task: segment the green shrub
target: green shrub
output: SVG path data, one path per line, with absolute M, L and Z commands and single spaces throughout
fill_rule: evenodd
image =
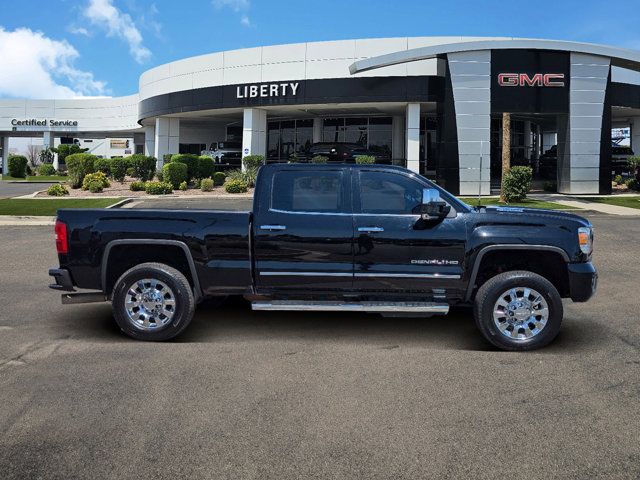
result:
M 156 176 L 159 182 L 160 180 L 160 182 L 164 181 L 164 176 L 162 171 L 161 169 L 156 171 Z
M 255 187 L 256 179 L 257 179 L 258 169 L 256 168 L 246 168 L 245 172 L 243 172 L 243 180 L 247 185 L 247 186 L 251 188 Z
M 108 176 L 112 175 L 111 174 L 111 160 L 106 158 L 97 158 L 94 163 L 94 171 L 97 172 L 101 172 Z
M 355 160 L 356 164 L 375 164 L 376 160 L 374 156 L 366 155 L 357 155 L 356 157 L 355 155 Z
M 38 169 L 38 174 L 42 176 L 49 176 L 54 175 L 56 171 L 55 170 L 54 166 L 51 164 L 42 164 Z
M 58 154 L 58 161 L 60 165 L 66 164 L 66 159 L 68 156 L 80 153 L 84 153 L 88 151 L 88 148 L 82 148 L 76 144 L 61 144 L 56 148 L 52 148 L 51 151 Z
M 630 190 L 636 190 L 640 189 L 640 182 L 639 182 L 634 178 L 629 178 L 624 181 L 624 185 Z
M 226 176 L 224 172 L 215 172 L 213 175 L 213 181 L 214 185 L 219 186 L 223 185 L 226 179 Z
M 133 171 L 133 176 L 143 181 L 152 180 L 156 171 L 156 161 L 155 157 L 147 156 L 140 154 L 130 155 L 128 160 Z
M 183 191 L 187 191 L 188 187 L 188 185 L 186 181 L 182 181 L 179 185 L 179 190 Z
M 26 175 L 29 176 L 33 176 L 34 174 L 33 170 L 29 164 L 27 164 L 26 169 Z
M 193 184 L 196 189 L 200 189 L 201 185 L 201 183 L 202 179 L 195 179 L 193 183 Z
M 210 178 L 203 178 L 200 183 L 200 187 L 203 192 L 209 192 L 213 190 L 214 184 L 214 180 Z
M 126 176 L 133 177 L 134 177 L 135 173 L 135 171 L 133 167 L 132 167 L 128 164 L 126 171 Z
M 187 179 L 188 181 L 194 178 L 199 178 L 199 157 L 193 154 L 176 154 L 171 157 L 171 163 L 176 163 L 176 162 L 184 164 L 187 166 Z
M 52 196 L 61 196 L 68 195 L 69 193 L 66 187 L 60 184 L 54 184 L 56 185 L 51 185 L 47 190 L 47 195 Z
M 244 181 L 244 173 L 239 169 L 235 169 L 231 170 L 226 171 L 226 180 L 235 180 Z
M 317 164 L 325 164 L 328 162 L 329 158 L 329 157 L 321 155 L 317 155 L 313 157 L 312 158 L 310 162 L 310 163 Z
M 103 183 L 99 180 L 91 180 L 93 181 L 83 183 L 83 186 L 86 185 L 86 190 L 87 190 L 93 193 L 98 193 L 102 192 L 104 188 Z
M 94 163 L 97 158 L 94 155 L 86 153 L 75 153 L 66 157 L 66 164 L 69 177 L 69 181 L 72 188 L 79 188 L 83 183 L 84 178 L 86 175 L 94 172 Z
M 171 159 L 174 154 L 168 153 L 163 155 L 163 164 L 165 164 L 171 162 Z
M 146 193 L 151 195 L 172 194 L 173 188 L 171 184 L 167 182 L 158 182 L 150 181 L 145 183 L 145 189 Z
M 615 185 L 619 185 L 623 183 L 623 179 L 621 175 L 616 175 L 613 180 L 613 182 Z
M 130 184 L 130 190 L 133 191 L 144 191 L 146 182 L 140 181 L 135 181 Z
M 214 172 L 214 162 L 212 157 L 206 156 L 198 156 L 198 173 L 197 178 L 203 179 L 204 178 L 208 178 L 212 176 Z
M 265 160 L 264 156 L 260 155 L 249 155 L 242 158 L 242 163 L 245 169 L 257 169 L 263 165 Z
M 188 167 L 186 164 L 179 162 L 173 162 L 173 161 L 164 165 L 162 171 L 163 182 L 166 182 L 172 185 L 174 189 L 177 189 L 182 182 L 188 181 Z
M 226 192 L 231 193 L 245 193 L 248 189 L 248 185 L 244 181 L 240 180 L 228 180 L 224 186 Z
M 110 172 L 113 179 L 121 183 L 124 181 L 127 171 L 129 167 L 129 163 L 128 159 L 120 157 L 113 157 L 110 162 Z
M 27 173 L 27 167 L 28 161 L 26 157 L 21 155 L 10 155 L 8 159 L 8 172 L 11 177 L 18 178 L 25 178 Z
M 106 175 L 102 172 L 95 172 L 97 173 L 92 173 L 85 175 L 82 185 L 82 190 L 88 190 L 94 192 L 89 186 L 98 184 L 101 186 L 100 191 L 105 188 L 109 187 L 110 183 Z
M 532 168 L 523 166 L 513 166 L 505 175 L 502 182 L 502 186 L 505 199 L 507 203 L 521 201 L 525 199 L 531 188 L 532 178 Z
M 627 164 L 631 172 L 631 173 L 636 174 L 640 168 L 640 156 L 632 156 L 627 159 Z

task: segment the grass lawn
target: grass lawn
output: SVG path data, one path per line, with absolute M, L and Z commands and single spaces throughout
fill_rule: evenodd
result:
M 528 198 L 520 202 L 507 204 L 499 203 L 499 197 L 481 197 L 480 201 L 480 205 L 485 206 L 497 206 L 520 207 L 548 209 L 563 210 L 574 210 L 577 208 L 558 204 L 558 203 L 532 199 Z M 460 197 L 461 200 L 471 206 L 478 206 L 478 197 Z
M 58 209 L 63 208 L 103 208 L 116 203 L 122 199 L 107 198 L 84 199 L 72 199 L 56 198 L 54 199 L 0 199 L 0 215 L 35 216 L 55 216 Z
M 22 178 L 18 178 L 12 177 L 7 175 L 7 176 L 2 175 L 0 180 L 11 181 L 18 181 L 37 182 L 41 182 L 45 181 L 52 182 L 66 182 L 69 178 L 66 176 L 57 175 L 45 176 L 28 176 L 26 179 Z
M 593 202 L 601 203 L 618 206 L 640 209 L 640 196 L 630 196 L 626 197 L 616 196 L 612 196 L 609 197 L 583 198 L 586 200 Z

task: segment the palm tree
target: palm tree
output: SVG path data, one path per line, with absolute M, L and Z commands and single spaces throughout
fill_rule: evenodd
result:
M 511 141 L 510 132 L 510 113 L 507 112 L 503 112 L 502 123 L 502 175 L 500 197 L 500 202 L 506 203 L 504 188 L 504 182 L 506 175 L 510 169 L 510 139 Z

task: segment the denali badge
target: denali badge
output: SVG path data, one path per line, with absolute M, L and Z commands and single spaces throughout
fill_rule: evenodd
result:
M 458 265 L 459 261 L 455 260 L 437 259 L 424 259 L 426 260 L 418 259 L 412 259 L 411 264 L 437 265 Z
M 500 73 L 498 76 L 498 85 L 510 87 L 508 86 L 554 87 L 564 87 L 565 85 L 564 79 L 566 75 L 557 73 L 549 73 L 547 74 L 537 73 L 530 77 L 527 73 Z

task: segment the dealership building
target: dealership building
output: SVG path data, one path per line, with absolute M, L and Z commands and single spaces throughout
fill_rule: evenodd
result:
M 454 194 L 488 194 L 500 186 L 502 113 L 510 112 L 512 165 L 531 165 L 536 179 L 554 184 L 561 193 L 609 193 L 611 189 L 612 157 L 612 130 L 627 132 L 631 149 L 640 150 L 640 52 L 601 45 L 550 40 L 462 37 L 414 37 L 303 43 L 252 48 L 213 53 L 161 65 L 141 74 L 137 94 L 116 98 L 48 100 L 0 99 L 0 133 L 2 158 L 7 156 L 11 137 L 42 137 L 45 146 L 74 141 L 88 147 L 91 142 L 113 140 L 102 156 L 143 153 L 162 159 L 171 153 L 199 153 L 215 141 L 241 141 L 243 155 L 261 154 L 270 162 L 284 162 L 318 142 L 352 142 L 435 180 Z

